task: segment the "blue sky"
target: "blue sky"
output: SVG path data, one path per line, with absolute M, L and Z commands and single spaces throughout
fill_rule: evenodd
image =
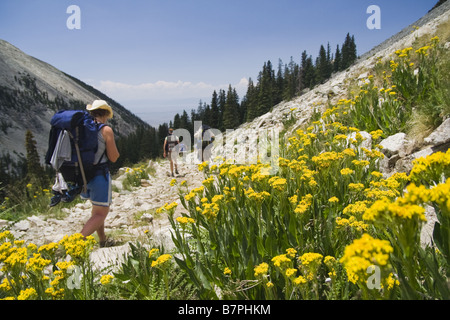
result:
M 325 45 L 329 42 L 334 53 L 337 44 L 342 44 L 347 33 L 355 36 L 358 54 L 362 54 L 420 18 L 432 8 L 438 0 L 388 0 L 219 0 L 32 0 L 0 0 L 0 38 L 9 42 L 28 54 L 46 62 L 71 75 L 99 89 L 151 124 L 156 125 L 171 120 L 176 112 L 197 108 L 200 99 L 209 103 L 213 90 L 226 89 L 230 84 L 237 89 L 241 99 L 245 95 L 248 77 L 255 79 L 268 59 L 276 66 L 279 59 L 288 64 L 291 56 L 298 64 L 303 49 L 316 58 L 321 44 Z M 381 30 L 369 30 L 365 24 L 369 16 L 366 12 L 369 5 L 378 5 L 381 10 Z M 69 5 L 77 5 L 80 9 L 80 29 L 69 29 L 66 23 L 71 14 L 66 12 Z

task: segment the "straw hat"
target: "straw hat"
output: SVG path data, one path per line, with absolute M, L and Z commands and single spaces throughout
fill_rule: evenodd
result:
M 108 105 L 106 101 L 102 100 L 96 100 L 91 104 L 87 105 L 86 108 L 89 111 L 91 111 L 99 109 L 103 109 L 109 111 L 109 115 L 108 117 L 109 119 L 113 118 L 113 112 L 112 108 Z

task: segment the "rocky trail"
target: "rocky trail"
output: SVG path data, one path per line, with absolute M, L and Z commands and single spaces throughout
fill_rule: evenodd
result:
M 179 174 L 175 177 L 177 184 L 173 186 L 169 185 L 173 178 L 169 176 L 169 163 L 167 159 L 160 162 L 150 161 L 148 165 L 153 167 L 155 173 L 146 180 L 141 180 L 141 186 L 130 191 L 122 189 L 122 182 L 126 175 L 125 169 L 120 169 L 118 177 L 113 180 L 113 201 L 105 224 L 105 231 L 108 237 L 118 242 L 116 246 L 101 249 L 97 244 L 92 253 L 91 258 L 94 265 L 100 269 L 120 264 L 125 255 L 129 250 L 129 244 L 141 240 L 146 244 L 163 245 L 167 251 L 174 247 L 171 240 L 171 227 L 166 213 L 156 214 L 156 210 L 165 204 L 175 202 L 179 204 L 176 209 L 175 216 L 180 215 L 183 209 L 179 199 L 178 187 L 182 181 L 186 180 L 188 189 L 200 186 L 203 180 L 203 173 L 199 172 L 197 165 L 179 163 L 178 168 Z M 9 227 L 16 239 L 21 239 L 28 243 L 33 243 L 39 246 L 48 243 L 57 242 L 65 236 L 80 232 L 86 221 L 90 218 L 92 205 L 89 200 L 77 204 L 70 209 L 62 209 L 67 215 L 62 219 L 50 218 L 44 213 L 37 214 L 20 221 Z

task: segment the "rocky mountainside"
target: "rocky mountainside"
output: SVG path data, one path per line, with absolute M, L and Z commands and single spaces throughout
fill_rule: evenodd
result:
M 447 1 L 420 19 L 360 57 L 357 62 L 346 70 L 333 75 L 331 79 L 306 93 L 290 101 L 285 101 L 274 107 L 270 112 L 242 125 L 237 129 L 227 134 L 227 139 L 234 141 L 232 153 L 250 162 L 257 158 L 258 146 L 254 136 L 255 130 L 265 131 L 269 134 L 271 129 L 282 133 L 284 129 L 288 137 L 296 130 L 309 121 L 314 112 L 324 112 L 328 105 L 336 105 L 340 99 L 348 99 L 350 79 L 357 79 L 362 83 L 369 75 L 369 70 L 373 69 L 379 59 L 386 59 L 391 56 L 395 56 L 396 50 L 412 46 L 415 40 L 423 36 L 431 37 L 436 34 L 438 28 L 443 25 L 448 26 L 450 14 L 450 2 Z M 403 134 L 404 140 L 398 146 L 403 149 L 400 155 L 386 164 L 386 170 L 395 168 L 396 161 L 408 156 L 407 161 L 411 162 L 411 155 L 420 151 L 427 150 L 433 145 L 444 150 L 450 140 L 448 128 L 450 120 L 446 120 L 438 131 L 443 133 L 442 139 L 435 139 L 428 137 L 428 139 L 417 140 L 412 137 L 407 137 Z M 213 155 L 229 154 L 230 150 L 227 150 L 225 144 L 219 145 L 212 150 Z M 450 49 L 450 41 L 444 44 L 446 50 Z M 405 165 L 401 160 L 397 166 Z M 421 157 L 429 154 L 422 153 Z M 394 155 L 388 152 L 389 157 Z M 448 139 L 444 138 L 447 133 Z M 403 166 L 402 170 L 407 169 Z
M 0 39 L 0 142 L 1 146 L 0 157 L 8 153 L 14 158 L 25 155 L 25 131 L 30 129 L 35 138 L 42 160 L 47 148 L 50 126 L 49 122 L 53 114 L 58 110 L 79 108 L 84 109 L 86 105 L 97 99 L 102 99 L 108 101 L 115 111 L 115 116 L 111 123 L 118 136 L 126 136 L 135 131 L 138 125 L 148 125 L 119 104 L 92 87 L 44 62 L 30 56 L 26 54 L 6 41 Z

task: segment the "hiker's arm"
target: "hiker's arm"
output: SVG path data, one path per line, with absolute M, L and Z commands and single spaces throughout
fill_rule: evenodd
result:
M 105 126 L 102 130 L 102 134 L 106 144 L 106 152 L 109 160 L 114 163 L 116 162 L 120 155 L 116 145 L 114 137 L 114 133 L 111 127 L 107 126 Z
M 166 151 L 167 137 L 164 141 L 163 149 L 164 157 L 166 157 Z

